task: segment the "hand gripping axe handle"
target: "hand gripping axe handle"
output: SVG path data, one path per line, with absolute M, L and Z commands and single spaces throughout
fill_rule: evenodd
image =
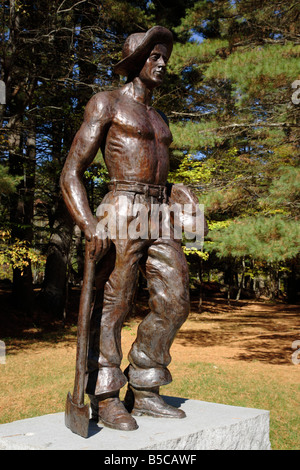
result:
M 83 283 L 81 292 L 79 310 L 77 332 L 77 341 L 76 368 L 74 384 L 73 396 L 68 392 L 65 411 L 65 425 L 73 432 L 85 438 L 88 438 L 89 416 L 89 405 L 84 405 L 85 380 L 87 363 L 87 355 L 90 320 L 90 316 L 92 304 L 93 287 L 95 275 L 95 260 L 90 257 L 88 243 L 86 240 L 85 257 Z

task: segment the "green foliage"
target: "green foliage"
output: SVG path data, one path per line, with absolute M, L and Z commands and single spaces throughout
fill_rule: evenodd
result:
M 234 83 L 234 87 L 239 93 L 245 102 L 250 94 L 258 99 L 262 97 L 266 94 L 272 92 L 278 95 L 278 87 L 289 87 L 292 82 L 300 76 L 300 68 L 299 64 L 300 54 L 300 45 L 289 44 L 283 45 L 272 44 L 272 45 L 257 46 L 248 50 L 236 51 L 229 55 L 225 61 L 220 58 L 212 62 L 205 72 L 205 76 L 206 80 L 215 79 L 224 79 L 229 80 Z
M 164 84 L 155 91 L 153 106 L 168 116 L 173 137 L 169 181 L 185 183 L 194 190 L 205 209 L 210 231 L 205 242 L 204 251 L 192 252 L 186 249 L 188 262 L 220 270 L 227 269 L 226 264 L 237 267 L 241 256 L 254 269 L 265 260 L 287 268 L 298 266 L 297 221 L 299 217 L 299 106 L 292 102 L 292 83 L 299 78 L 299 5 L 294 1 L 272 0 L 268 2 L 217 0 L 184 1 L 174 0 L 171 5 L 165 1 L 107 0 L 100 2 L 67 2 L 43 0 L 41 4 L 34 2 L 4 2 L 0 35 L 0 80 L 7 76 L 7 106 L 0 108 L 0 121 L 4 131 L 0 140 L 0 186 L 2 209 L 1 222 L 4 227 L 25 226 L 23 241 L 2 240 L 2 261 L 22 268 L 22 260 L 34 259 L 34 250 L 46 245 L 59 217 L 60 198 L 59 177 L 74 136 L 82 121 L 85 105 L 94 93 L 119 86 L 121 79 L 113 74 L 113 65 L 120 59 L 123 41 L 131 32 L 144 31 L 158 23 L 173 30 L 175 42 Z M 108 173 L 100 151 L 94 162 L 85 173 L 85 184 L 92 211 L 96 208 L 105 193 Z M 9 197 L 26 214 L 27 220 L 12 220 L 14 213 L 7 201 Z M 36 138 L 36 156 L 31 155 L 27 140 L 32 131 Z
M 216 132 L 210 132 L 211 130 L 215 130 L 218 125 L 217 125 L 216 121 L 203 121 L 197 122 L 190 121 L 186 122 L 178 122 L 170 124 L 170 128 L 173 135 L 173 147 L 177 148 L 181 148 L 192 151 L 209 148 L 214 146 L 223 141 L 223 137 L 218 135 Z
M 190 154 L 186 154 L 182 158 L 178 168 L 174 171 L 169 173 L 168 181 L 176 183 L 177 182 L 181 182 L 188 185 L 191 184 L 196 184 L 194 183 L 199 182 L 207 183 L 211 178 L 214 167 L 213 163 L 211 162 L 206 163 L 194 157 Z
M 35 267 L 41 269 L 45 266 L 46 259 L 39 251 L 29 246 L 26 240 L 19 240 L 17 239 L 13 240 L 9 231 L 2 231 L 0 234 L 0 264 L 5 272 L 10 270 L 8 269 L 19 269 L 22 275 L 23 270 L 30 264 Z
M 205 64 L 209 65 L 216 55 L 221 48 L 228 47 L 228 41 L 221 39 L 217 39 L 215 40 L 207 40 L 201 44 L 198 44 L 194 42 L 179 43 L 175 43 L 172 54 L 170 60 L 168 64 L 168 69 L 170 73 L 181 73 L 186 67 L 195 66 L 198 68 Z
M 204 260 L 207 260 L 209 257 L 209 253 L 195 248 L 189 248 L 185 246 L 183 246 L 183 250 L 189 261 L 189 257 L 192 256 L 196 256 Z
M 278 173 L 277 178 L 272 181 L 267 191 L 263 191 L 262 195 L 251 205 L 247 204 L 248 191 L 244 195 L 240 187 L 233 187 L 229 190 L 222 190 L 215 193 L 206 199 L 208 210 L 213 214 L 223 215 L 228 213 L 239 216 L 234 219 L 226 219 L 221 222 L 209 222 L 209 241 L 206 245 L 206 249 L 215 251 L 219 257 L 249 257 L 254 260 L 270 262 L 284 262 L 297 258 L 300 251 L 300 228 L 298 220 L 299 210 L 299 169 L 292 167 L 282 167 Z
M 280 215 L 275 215 L 271 217 L 256 216 L 234 221 L 227 227 L 223 230 L 214 231 L 210 236 L 214 249 L 220 257 L 225 257 L 229 256 L 236 257 L 241 257 L 245 256 L 254 259 L 271 263 L 285 261 L 293 259 L 299 254 L 300 246 L 300 227 L 297 220 L 288 220 Z
M 15 192 L 18 184 L 22 178 L 23 177 L 19 177 L 13 176 L 9 173 L 8 167 L 4 166 L 5 165 L 0 164 L 0 194 L 3 195 L 8 195 Z
M 269 196 L 262 203 L 263 207 L 269 206 L 274 209 L 281 210 L 294 216 L 299 215 L 300 207 L 300 168 L 286 166 L 279 169 L 278 177 L 273 179 L 269 189 Z
M 254 273 L 258 266 L 270 266 L 276 263 L 283 269 L 283 264 L 297 263 L 299 252 L 299 151 L 300 137 L 297 107 L 291 103 L 292 83 L 300 74 L 299 62 L 300 48 L 297 39 L 299 32 L 295 14 L 299 10 L 295 2 L 266 2 L 256 9 L 255 2 L 232 2 L 221 0 L 217 2 L 199 1 L 190 7 L 176 30 L 182 42 L 175 45 L 175 53 L 170 62 L 171 73 L 179 74 L 188 91 L 188 95 L 183 95 L 181 108 L 172 116 L 171 129 L 174 137 L 173 146 L 174 157 L 171 176 L 174 181 L 182 181 L 193 188 L 204 206 L 210 229 L 203 249 L 211 254 L 206 263 L 212 263 L 214 256 L 233 265 L 240 259 L 251 260 L 248 270 Z M 202 42 L 185 42 L 192 33 L 200 33 Z

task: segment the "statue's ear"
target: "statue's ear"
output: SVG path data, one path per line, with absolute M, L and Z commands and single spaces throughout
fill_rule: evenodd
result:
M 159 115 L 160 113 L 160 115 L 167 125 L 169 126 L 169 121 L 165 114 L 161 111 L 157 109 L 156 110 Z

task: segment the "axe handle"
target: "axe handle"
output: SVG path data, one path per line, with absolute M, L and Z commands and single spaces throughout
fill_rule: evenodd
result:
M 94 259 L 91 259 L 89 255 L 88 243 L 86 240 L 85 257 L 83 283 L 80 298 L 77 333 L 76 371 L 75 376 L 73 396 L 72 400 L 74 404 L 80 405 L 84 405 L 85 380 L 87 360 L 87 353 L 91 310 L 93 289 L 95 274 L 95 263 Z

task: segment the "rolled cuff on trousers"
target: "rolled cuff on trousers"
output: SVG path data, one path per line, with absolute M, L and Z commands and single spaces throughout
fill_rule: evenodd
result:
M 103 367 L 90 373 L 87 377 L 86 393 L 90 395 L 99 396 L 109 393 L 117 392 L 126 384 L 128 379 L 129 384 L 138 389 L 152 388 L 154 387 L 166 385 L 173 381 L 170 371 L 166 368 L 153 368 L 143 369 L 129 365 L 124 374 L 122 372 L 118 367 Z
M 154 387 L 166 385 L 172 382 L 172 377 L 170 371 L 166 368 L 146 368 L 146 369 L 135 367 L 130 364 L 128 368 L 125 372 L 128 377 L 129 384 L 138 389 L 152 388 Z
M 127 382 L 126 377 L 118 367 L 102 367 L 97 370 L 92 371 L 88 374 L 86 388 L 86 393 L 90 395 L 94 395 L 98 396 L 104 394 L 112 392 L 118 392 Z

